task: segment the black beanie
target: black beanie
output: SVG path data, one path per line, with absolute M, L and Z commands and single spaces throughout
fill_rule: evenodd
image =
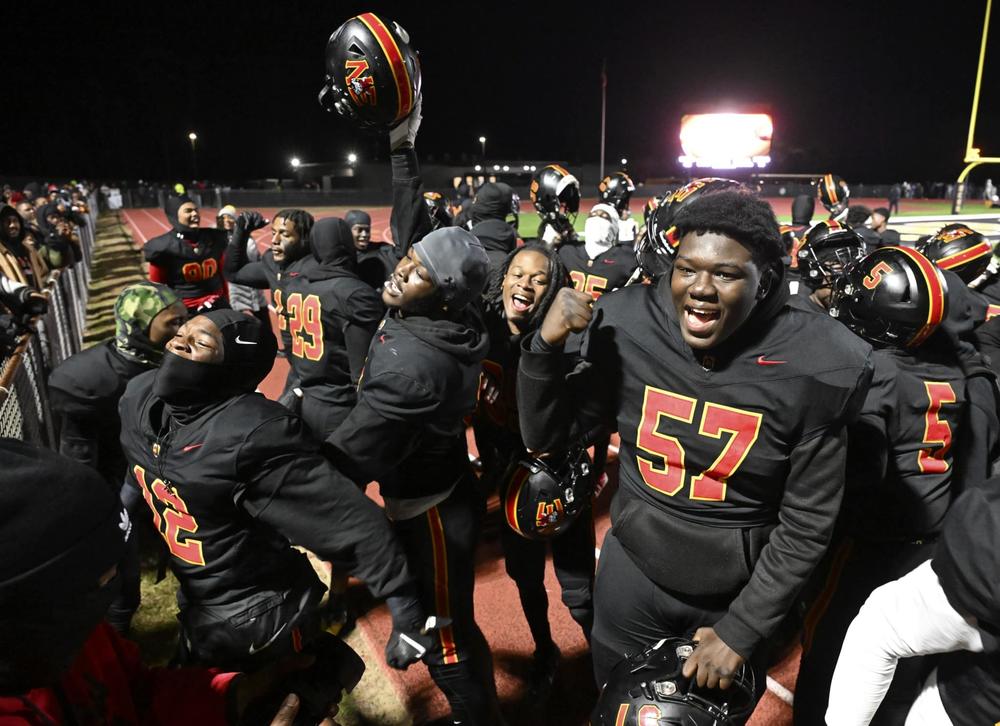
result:
M 1000 636 L 1000 478 L 993 478 L 963 493 L 955 502 L 949 512 L 932 561 L 932 566 L 951 605 L 964 617 L 975 616 L 979 627 L 995 636 Z
M 371 218 L 368 213 L 357 209 L 346 212 L 344 219 L 349 226 L 360 225 L 371 226 Z
M 0 438 L 0 467 L 4 471 L 0 497 L 0 611 L 24 607 L 26 597 L 34 593 L 81 593 L 95 588 L 99 577 L 120 560 L 132 527 L 117 493 L 92 469 L 49 450 L 35 447 L 16 439 Z
M 192 199 L 186 195 L 170 196 L 166 199 L 164 211 L 167 219 L 175 230 L 186 229 L 187 227 L 180 224 L 178 218 L 178 214 L 180 207 L 187 203 L 194 203 Z

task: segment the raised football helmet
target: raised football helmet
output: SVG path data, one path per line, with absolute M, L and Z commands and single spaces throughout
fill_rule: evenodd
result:
M 742 722 L 753 710 L 755 702 L 753 673 L 749 666 L 743 665 L 735 674 L 732 685 L 725 690 L 698 687 L 694 678 L 684 678 L 682 671 L 684 664 L 698 646 L 695 642 L 682 638 L 667 638 L 652 645 L 636 655 L 624 659 L 614 666 L 591 717 L 591 726 L 724 726 Z
M 877 345 L 911 348 L 919 346 L 936 330 L 947 315 L 948 301 L 947 283 L 941 271 L 929 260 L 916 250 L 902 247 L 883 247 L 850 264 L 837 282 L 831 302 L 830 313 L 863 339 Z
M 556 164 L 550 164 L 541 169 L 530 184 L 530 197 L 539 215 L 543 220 L 554 221 L 562 219 L 574 219 L 579 210 L 581 195 L 579 181 L 565 168 Z
M 328 111 L 335 111 L 364 127 L 381 130 L 393 127 L 410 114 L 421 92 L 421 74 L 418 56 L 411 46 L 409 36 L 398 23 L 384 21 L 374 13 L 364 13 L 346 21 L 330 36 L 326 48 L 326 81 L 319 95 L 319 102 Z
M 647 276 L 655 278 L 663 274 L 669 269 L 676 252 L 679 240 L 676 236 L 673 221 L 679 211 L 687 204 L 705 194 L 721 191 L 744 189 L 743 185 L 734 180 L 710 177 L 697 179 L 667 194 L 653 206 L 653 199 L 648 203 L 644 212 L 646 226 L 646 234 L 644 239 L 637 242 L 636 247 L 637 262 Z
M 435 230 L 442 227 L 447 227 L 452 225 L 452 217 L 449 211 L 447 203 L 443 195 L 437 192 L 423 192 L 423 198 L 432 222 L 432 229 Z
M 621 214 L 628 210 L 631 197 L 636 187 L 629 175 L 621 170 L 604 177 L 598 185 L 599 200 L 604 203 L 610 204 Z
M 797 264 L 802 280 L 814 289 L 822 287 L 831 287 L 839 276 L 843 274 L 845 266 L 852 261 L 864 257 L 867 251 L 864 239 L 850 227 L 830 219 L 816 223 L 806 232 L 797 249 Z
M 847 208 L 850 192 L 847 182 L 842 178 L 833 174 L 826 174 L 817 181 L 817 198 L 832 215 L 837 215 Z
M 577 447 L 563 458 L 551 459 L 527 458 L 513 465 L 507 472 L 503 506 L 507 523 L 515 532 L 528 539 L 541 540 L 552 538 L 567 529 L 590 502 L 593 488 L 590 458 L 585 448 Z
M 968 284 L 984 273 L 989 265 L 993 249 L 992 244 L 981 234 L 962 223 L 951 223 L 942 228 L 934 235 L 916 248 L 941 269 L 952 270 Z

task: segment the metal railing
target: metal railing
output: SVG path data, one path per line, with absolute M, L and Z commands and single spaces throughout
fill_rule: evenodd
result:
M 79 232 L 83 258 L 73 265 L 54 272 L 45 288 L 49 296 L 47 313 L 32 320 L 32 330 L 21 338 L 12 354 L 0 360 L 0 437 L 10 437 L 57 449 L 58 424 L 53 419 L 48 403 L 47 379 L 53 368 L 81 349 L 85 328 L 91 263 L 96 232 L 97 197 L 95 193 L 89 200 L 90 212 Z

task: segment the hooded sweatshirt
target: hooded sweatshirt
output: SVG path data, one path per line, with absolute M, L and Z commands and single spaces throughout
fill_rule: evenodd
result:
M 355 408 L 325 443 L 325 451 L 338 468 L 360 483 L 378 480 L 384 499 L 417 499 L 425 503 L 423 510 L 406 512 L 414 517 L 445 498 L 459 480 L 470 471 L 464 421 L 475 409 L 482 361 L 489 347 L 483 322 L 473 305 L 468 305 L 457 319 L 432 319 L 420 316 L 402 316 L 398 310 L 390 310 L 372 341 Z
M 373 334 L 384 313 L 384 306 L 375 291 L 359 279 L 356 273 L 357 265 L 351 230 L 343 219 L 328 218 L 316 222 L 311 234 L 312 259 L 316 262 L 306 272 L 288 282 L 284 303 L 291 339 L 290 362 L 303 394 L 332 405 L 351 407 L 355 401 L 355 390 Z M 317 429 L 307 415 L 307 422 L 319 437 L 329 433 Z
M 36 290 L 42 290 L 47 279 L 48 271 L 36 251 L 25 244 L 26 226 L 14 207 L 5 205 L 0 208 L 0 274 L 17 282 L 31 286 Z M 16 237 L 10 238 L 6 236 L 7 221 L 10 216 L 16 216 L 21 223 L 20 231 Z
M 149 240 L 143 248 L 143 253 L 149 264 L 149 276 L 152 281 L 166 284 L 174 290 L 190 310 L 195 310 L 203 304 L 219 298 L 227 299 L 228 294 L 223 273 L 223 260 L 226 249 L 227 239 L 224 230 L 202 227 L 193 228 L 180 225 L 177 217 L 178 211 L 183 204 L 191 201 L 187 196 L 176 197 L 172 196 L 167 199 L 165 213 L 168 221 L 172 226 L 171 231 Z
M 698 356 L 683 339 L 667 276 L 653 286 L 630 286 L 598 300 L 581 350 L 586 364 L 569 377 L 564 356 L 533 333 L 523 345 L 516 393 L 524 443 L 536 452 L 562 449 L 572 428 L 587 432 L 602 424 L 621 435 L 620 484 L 612 503 L 612 533 L 648 579 L 678 595 L 729 602 L 728 612 L 713 626 L 725 643 L 746 658 L 778 627 L 826 549 L 840 506 L 844 477 L 846 424 L 857 415 L 872 377 L 871 348 L 835 321 L 788 307 L 787 288 L 779 275 L 743 325 L 717 348 Z M 670 557 L 663 557 L 663 542 L 672 542 Z M 740 445 L 740 459 L 725 456 Z
M 511 211 L 512 191 L 508 185 L 500 183 L 486 183 L 478 190 L 471 208 L 472 226 L 471 231 L 480 241 L 484 248 L 490 261 L 490 271 L 501 267 L 507 255 L 516 248 L 517 234 L 513 227 L 504 220 Z
M 151 283 L 138 283 L 125 289 L 115 304 L 116 337 L 75 354 L 55 368 L 49 378 L 49 399 L 52 410 L 62 417 L 60 453 L 96 469 L 116 488 L 122 484 L 126 465 L 119 442 L 121 422 L 118 413 L 118 402 L 131 378 L 157 366 L 163 351 L 153 346 L 148 336 L 150 325 L 158 313 L 179 300 L 168 287 Z

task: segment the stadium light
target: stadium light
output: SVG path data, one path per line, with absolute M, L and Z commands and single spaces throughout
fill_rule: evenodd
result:
M 623 157 L 621 159 L 621 164 L 622 166 L 626 166 L 627 164 L 627 158 Z
M 480 136 L 478 139 L 481 145 L 482 153 L 483 160 L 485 161 L 485 155 L 486 142 L 487 140 L 485 136 Z
M 681 120 L 680 141 L 684 153 L 678 159 L 686 169 L 695 166 L 722 169 L 765 167 L 770 161 L 770 151 L 773 132 L 773 121 L 767 113 L 708 113 L 684 115 Z
M 352 165 L 356 163 L 358 159 L 357 154 L 353 152 L 352 152 L 348 154 L 347 158 L 348 162 Z
M 494 171 L 499 171 L 501 167 L 499 166 L 501 165 L 494 165 L 493 168 Z
M 475 171 L 478 172 L 482 171 L 482 167 L 480 164 L 476 164 L 474 168 Z
M 528 165 L 523 165 L 522 169 L 524 170 L 522 171 L 528 171 L 530 170 L 530 166 Z
M 509 165 L 504 165 L 502 168 L 504 172 L 508 172 L 510 168 Z
M 294 169 L 298 169 L 301 163 L 300 159 L 297 157 L 292 157 L 290 160 L 290 164 Z
M 197 169 L 196 142 L 197 138 L 198 138 L 196 133 L 192 131 L 187 135 L 191 145 L 193 178 L 197 178 L 198 174 Z
M 530 171 L 535 172 L 537 167 L 535 165 L 531 165 L 530 167 Z
M 192 131 L 188 135 L 189 140 L 193 143 L 198 139 L 196 138 L 198 138 L 196 133 Z

